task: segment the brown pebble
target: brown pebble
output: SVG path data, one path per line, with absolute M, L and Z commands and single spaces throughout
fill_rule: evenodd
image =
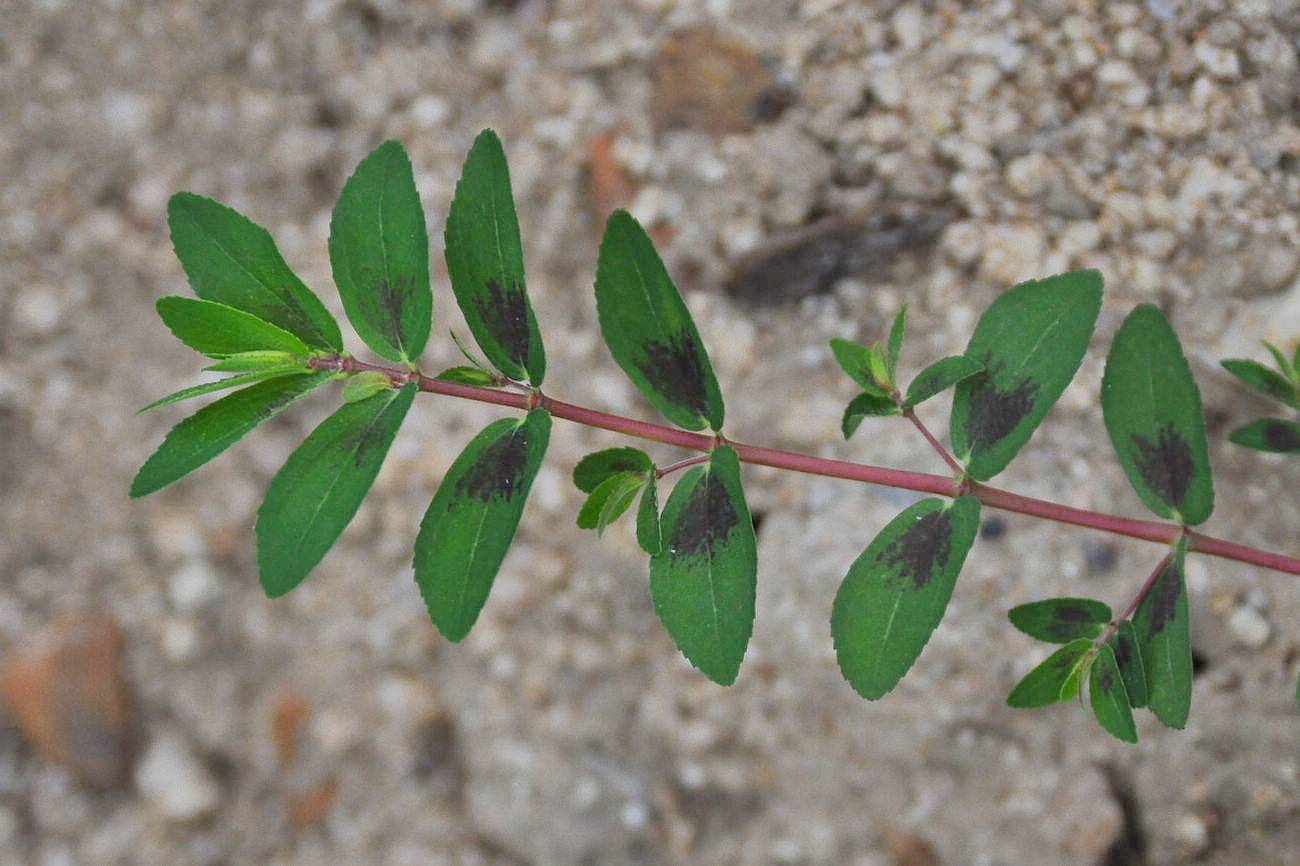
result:
M 653 61 L 652 75 L 654 84 L 652 108 L 655 125 L 659 130 L 682 127 L 702 130 L 717 135 L 746 132 L 756 124 L 779 116 L 788 99 L 754 50 L 742 40 L 709 27 L 690 27 L 673 32 L 663 40 Z

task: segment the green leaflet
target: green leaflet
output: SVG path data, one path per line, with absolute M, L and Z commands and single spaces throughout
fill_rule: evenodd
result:
M 657 500 L 656 479 L 653 473 L 648 476 L 637 512 L 636 533 L 638 543 L 644 551 L 652 556 L 658 555 L 662 549 L 662 539 Z
M 1009 611 L 1008 617 L 1016 628 L 1032 637 L 1048 642 L 1065 644 L 1081 637 L 1096 638 L 1112 618 L 1111 608 L 1100 601 L 1081 598 L 1054 598 L 1017 606 Z
M 715 447 L 707 465 L 691 469 L 676 483 L 662 514 L 662 549 L 651 558 L 650 577 L 652 600 L 657 615 L 687 659 L 713 681 L 728 686 L 736 679 L 753 628 L 756 585 L 756 539 L 742 489 L 738 456 L 731 447 Z
M 177 480 L 215 457 L 259 424 L 277 414 L 299 398 L 329 379 L 331 374 L 281 376 L 256 384 L 227 396 L 205 407 L 172 428 L 161 445 L 139 470 L 132 483 L 130 493 L 133 498 L 145 496 Z M 207 384 L 231 387 L 234 380 L 245 377 L 233 377 L 222 382 Z M 198 388 L 182 392 L 178 393 L 190 397 Z M 184 398 L 173 394 L 167 401 Z
M 916 376 L 909 386 L 902 407 L 907 408 L 915 406 L 963 380 L 982 372 L 984 368 L 980 363 L 964 356 L 951 356 L 935 362 L 927 367 Z
M 908 305 L 904 304 L 893 321 L 887 342 L 887 365 L 888 380 L 892 383 L 897 381 L 897 366 L 905 334 Z
M 1017 708 L 1032 708 L 1046 706 L 1073 698 L 1078 692 L 1079 682 L 1088 652 L 1092 645 L 1088 638 L 1078 638 L 1056 651 L 1026 675 L 1007 696 L 1007 705 Z
M 1222 367 L 1246 385 L 1267 395 L 1294 409 L 1300 409 L 1300 389 L 1283 375 L 1255 361 L 1246 359 L 1227 359 L 1220 362 Z M 1279 356 L 1277 359 L 1280 365 L 1285 359 Z
M 963 380 L 956 387 L 950 422 L 950 436 L 955 453 L 975 480 L 987 480 L 1005 468 L 1027 441 L 1073 377 L 1084 355 L 1100 308 L 1103 278 L 1096 270 L 1084 270 L 1021 283 L 1002 294 L 981 316 L 964 356 L 983 365 L 984 373 Z
M 386 373 L 377 371 L 365 371 L 349 377 L 344 387 L 342 398 L 344 403 L 352 403 L 367 399 L 383 391 L 388 390 L 394 387 L 393 379 Z
M 1147 702 L 1152 712 L 1167 726 L 1180 729 L 1185 725 L 1190 707 L 1192 683 L 1192 666 L 1188 606 L 1184 575 L 1184 561 L 1187 543 L 1184 536 L 1179 541 L 1154 583 L 1135 611 L 1132 620 L 1146 674 L 1148 689 Z
M 585 493 L 592 493 L 600 484 L 613 475 L 626 472 L 645 474 L 653 471 L 654 465 L 649 455 L 641 449 L 633 447 L 618 447 L 591 453 L 583 457 L 575 467 L 573 474 L 573 479 L 576 486 Z
M 315 294 L 302 283 L 283 260 L 269 233 L 237 212 L 209 198 L 183 192 L 173 195 L 168 204 L 168 219 L 173 247 L 198 297 L 219 302 L 248 313 L 294 334 L 311 348 L 342 351 L 342 341 L 338 325 Z
M 1089 682 L 1089 696 L 1094 715 L 1102 728 L 1115 737 L 1125 742 L 1136 743 L 1138 737 L 1125 685 L 1111 647 L 1107 644 L 1100 646 L 1091 666 Z
M 892 401 L 889 391 L 880 383 L 878 374 L 883 374 L 884 378 L 890 378 L 888 362 L 880 352 L 878 345 L 867 347 L 851 341 L 838 338 L 833 338 L 828 342 L 833 355 L 843 371 L 870 396 Z
M 398 390 L 389 390 L 361 401 L 344 404 L 316 428 L 291 455 L 272 480 L 257 515 L 255 527 L 258 566 L 263 588 L 270 598 L 280 597 L 295 588 L 327 553 L 356 512 L 379 471 L 388 450 L 419 388 L 414 382 Z
M 431 329 L 433 309 L 429 274 L 428 235 L 410 160 L 400 143 L 389 140 L 367 155 L 344 185 L 332 213 L 328 246 L 333 276 L 348 317 L 362 340 L 377 354 L 391 361 L 412 362 L 423 351 Z
M 1300 453 L 1300 424 L 1290 420 L 1275 418 L 1262 418 L 1233 430 L 1228 439 L 1235 444 L 1261 451 L 1277 453 Z
M 950 503 L 933 497 L 913 504 L 890 522 L 851 566 L 835 597 L 831 621 L 831 632 L 841 672 L 857 692 L 869 700 L 877 699 L 892 690 L 914 663 L 943 616 L 957 578 L 979 527 L 980 502 L 972 496 L 963 496 Z
M 307 364 L 307 359 L 301 355 L 296 356 L 282 351 L 257 350 L 239 353 L 222 358 L 215 363 L 203 368 L 205 371 L 222 372 L 260 373 L 268 375 L 289 371 L 307 372 L 311 369 Z
M 1195 526 L 1210 517 L 1214 495 L 1199 392 L 1174 332 L 1160 309 L 1146 303 L 1134 309 L 1116 334 L 1106 364 L 1100 395 L 1105 423 L 1120 462 L 1139 497 L 1154 513 Z
M 156 302 L 156 308 L 162 321 L 180 341 L 199 352 L 215 359 L 256 350 L 271 350 L 305 358 L 309 351 L 307 345 L 295 335 L 253 315 L 222 303 L 178 296 L 167 296 Z
M 507 377 L 541 386 L 545 371 L 545 351 L 526 289 L 521 238 L 511 190 L 508 167 L 502 144 L 494 132 L 485 129 L 475 140 L 466 159 L 448 215 L 445 233 L 445 256 L 454 294 L 474 337 L 490 362 Z
M 600 483 L 591 493 L 579 512 L 577 519 L 578 528 L 594 529 L 601 535 L 605 527 L 624 513 L 630 506 L 636 495 L 646 483 L 645 475 L 631 472 L 621 472 L 610 476 Z
M 497 384 L 497 378 L 493 373 L 471 366 L 462 365 L 449 368 L 438 374 L 435 378 L 440 381 L 479 387 L 490 387 Z
M 845 438 L 850 438 L 866 417 L 882 417 L 900 414 L 901 411 L 891 398 L 878 396 L 865 392 L 856 397 L 847 405 L 842 418 L 842 431 Z
M 531 486 L 547 448 L 551 423 L 549 414 L 544 409 L 533 409 L 522 419 L 503 419 L 490 424 L 469 442 L 448 471 L 423 518 L 415 545 L 415 578 L 433 623 L 449 641 L 463 640 L 476 621 L 516 531 Z
M 290 374 L 305 374 L 309 371 L 303 369 L 301 365 L 295 365 L 294 367 L 255 371 L 185 388 L 159 399 L 139 410 L 137 415 L 190 398 Z
M 643 395 L 673 423 L 687 430 L 699 430 L 708 425 L 714 431 L 721 430 L 725 409 L 714 373 L 692 318 L 646 232 L 628 212 L 619 210 L 609 217 L 600 248 L 595 286 L 598 315 L 603 336 L 615 359 Z
M 1131 706 L 1137 708 L 1146 706 L 1148 698 L 1147 679 L 1137 638 L 1132 622 L 1124 619 L 1119 624 L 1116 632 L 1109 641 L 1119 669 L 1124 680 L 1126 692 Z

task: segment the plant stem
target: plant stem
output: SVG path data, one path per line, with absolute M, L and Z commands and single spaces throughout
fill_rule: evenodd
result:
M 952 497 L 968 492 L 986 506 L 1168 545 L 1186 531 L 1188 550 L 1300 576 L 1300 559 L 1270 552 L 1211 537 L 1171 524 L 1113 516 L 1019 495 L 969 480 L 862 464 L 727 441 L 742 462 Z M 322 369 L 387 372 L 399 381 L 415 381 L 423 391 L 520 409 L 538 405 L 554 416 L 574 422 L 697 451 L 710 451 L 717 443 L 717 437 L 615 415 L 560 401 L 538 392 L 535 396 L 436 380 L 398 368 L 372 364 L 349 357 L 315 359 L 313 366 Z
M 709 455 L 705 454 L 683 459 L 663 467 L 656 469 L 655 475 L 656 479 L 661 479 L 674 472 L 687 467 L 704 463 L 709 461 Z
M 902 414 L 912 423 L 952 470 L 960 476 L 965 476 L 965 470 L 956 460 L 953 456 L 937 439 L 923 423 L 915 413 L 913 408 L 909 407 L 902 410 Z
M 1141 602 L 1149 593 L 1173 557 L 1175 553 L 1171 550 L 1161 560 L 1130 601 L 1122 613 L 1113 619 L 1097 639 L 1093 642 L 1095 647 L 1099 647 L 1107 642 L 1118 628 L 1119 623 L 1131 617 Z

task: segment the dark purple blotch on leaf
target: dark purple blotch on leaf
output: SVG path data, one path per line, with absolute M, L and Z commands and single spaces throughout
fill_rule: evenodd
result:
M 455 489 L 458 497 L 466 496 L 485 502 L 495 497 L 509 498 L 520 488 L 527 465 L 528 450 L 523 428 L 518 428 L 512 435 L 498 439 L 484 448 L 467 472 L 458 480 Z
M 952 531 L 950 514 L 945 510 L 938 510 L 927 513 L 917 520 L 883 550 L 878 560 L 883 565 L 900 567 L 899 577 L 908 579 L 916 590 L 923 589 L 937 571 L 941 572 L 946 565 L 950 556 Z
M 1170 561 L 1162 570 L 1144 602 L 1150 609 L 1146 638 L 1151 638 L 1161 633 L 1167 624 L 1177 616 L 1178 601 L 1182 591 L 1183 578 L 1180 570 L 1174 562 Z
M 1181 504 L 1189 488 L 1194 470 L 1194 464 L 1190 445 L 1172 424 L 1166 424 L 1159 429 L 1153 439 L 1137 435 L 1132 436 L 1132 446 L 1135 452 L 1137 468 L 1147 486 L 1157 494 L 1163 502 L 1172 507 L 1176 507 Z
M 1121 668 L 1126 666 L 1132 661 L 1132 653 L 1135 648 L 1132 642 L 1124 637 L 1124 633 L 1119 633 L 1112 647 L 1117 663 Z
M 692 491 L 690 497 L 678 515 L 675 534 L 669 546 L 680 556 L 707 554 L 715 544 L 724 539 L 739 520 L 739 516 L 724 485 L 712 474 L 706 472 Z
M 489 279 L 486 283 L 484 293 L 475 297 L 476 310 L 492 334 L 501 344 L 509 358 L 518 365 L 525 366 L 528 359 L 530 342 L 529 311 L 527 298 L 522 286 L 516 285 L 505 287 L 496 279 Z
M 1102 692 L 1110 692 L 1114 689 L 1115 681 L 1112 671 L 1109 667 L 1098 668 L 1098 684 Z
M 677 332 L 667 341 L 649 341 L 644 344 L 644 357 L 637 366 L 651 385 L 655 392 L 677 403 L 687 406 L 691 411 L 703 415 L 707 409 L 704 362 L 694 341 L 685 332 Z
M 1048 626 L 1048 632 L 1054 637 L 1060 639 L 1075 637 L 1079 632 L 1078 626 L 1082 623 L 1092 622 L 1092 618 L 1088 610 L 1078 605 L 1064 605 L 1054 608 L 1052 614 L 1053 620 Z
M 386 276 L 377 281 L 371 291 L 379 300 L 385 323 L 386 336 L 390 338 L 397 348 L 405 349 L 402 345 L 401 312 L 411 285 L 413 285 L 413 278 L 408 278 L 404 284 L 394 284 Z
M 1287 452 L 1300 450 L 1300 434 L 1295 426 L 1272 420 L 1266 420 L 1262 430 L 1264 442 L 1271 448 L 1280 452 Z
M 969 410 L 967 430 L 968 443 L 973 451 L 991 448 L 1011 433 L 1033 409 L 1039 388 L 1032 378 L 1024 378 L 1012 388 L 1000 389 L 995 385 L 995 379 L 1005 365 L 1000 362 L 993 362 L 987 353 L 982 361 L 987 371 L 968 380 L 972 383 L 968 406 Z

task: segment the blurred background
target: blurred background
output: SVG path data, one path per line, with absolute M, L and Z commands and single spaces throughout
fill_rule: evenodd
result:
M 652 231 L 694 312 L 728 401 L 728 435 L 746 441 L 932 472 L 942 464 L 901 421 L 871 420 L 846 444 L 837 425 L 854 386 L 833 367 L 828 338 L 880 339 L 899 306 L 911 304 L 903 376 L 962 347 L 981 309 L 1013 281 L 1088 265 L 1104 271 L 1108 292 L 1093 346 L 1075 382 L 998 485 L 1074 505 L 1143 516 L 1108 446 L 1096 398 L 1108 340 L 1134 303 L 1159 303 L 1181 335 L 1206 402 L 1218 498 L 1207 532 L 1296 555 L 1300 541 L 1300 463 L 1227 445 L 1231 428 L 1276 409 L 1233 386 L 1218 359 L 1265 356 L 1260 338 L 1293 350 L 1300 331 L 1300 4 L 1292 0 L 958 2 L 814 0 L 322 0 L 193 2 L 1 0 L 0 62 L 0 863 L 45 866 L 132 864 L 849 864 L 1300 864 L 1300 757 L 1294 689 L 1300 662 L 1300 587 L 1295 578 L 1199 557 L 1188 564 L 1197 676 L 1188 730 L 1167 732 L 1143 712 L 1137 747 L 1110 740 L 1077 705 L 1023 713 L 1004 707 L 1008 688 L 1046 652 L 1006 623 L 1009 606 L 1057 594 L 1093 595 L 1121 608 L 1160 556 L 1156 547 L 989 512 L 943 624 L 902 686 L 879 703 L 861 701 L 838 675 L 827 623 L 835 588 L 853 559 L 910 494 L 750 468 L 745 478 L 760 537 L 758 622 L 738 684 L 723 690 L 690 669 L 653 616 L 645 563 L 626 524 L 597 539 L 573 526 L 580 496 L 567 477 L 581 454 L 622 440 L 561 422 L 497 586 L 472 636 L 453 648 L 428 624 L 408 564 L 419 518 L 459 447 L 500 410 L 427 396 L 417 401 L 372 493 L 339 544 L 296 593 L 272 603 L 257 586 L 251 524 L 267 479 L 338 398 L 330 388 L 268 424 L 195 475 L 142 502 L 126 498 L 131 476 L 186 407 L 136 417 L 137 407 L 198 379 L 199 360 L 156 321 L 153 301 L 188 290 L 166 235 L 165 201 L 177 189 L 219 198 L 270 229 L 286 259 L 342 320 L 325 253 L 330 206 L 358 159 L 386 137 L 406 144 L 428 215 L 435 267 L 435 337 L 421 364 L 431 373 L 458 361 L 446 329 L 466 332 L 441 266 L 441 228 L 465 151 L 481 127 L 498 129 L 509 153 L 533 299 L 551 357 L 547 391 L 558 398 L 652 419 L 599 340 L 591 284 L 603 216 L 628 206 Z M 921 414 L 945 431 L 944 399 Z

